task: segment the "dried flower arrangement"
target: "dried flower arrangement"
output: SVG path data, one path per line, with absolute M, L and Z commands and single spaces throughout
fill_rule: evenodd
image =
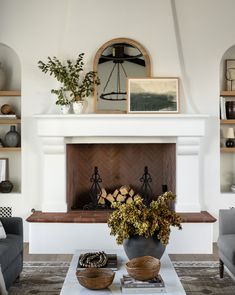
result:
M 122 244 L 124 240 L 134 236 L 143 236 L 147 238 L 153 236 L 160 240 L 162 244 L 167 245 L 169 241 L 170 231 L 171 231 L 170 227 L 175 226 L 182 229 L 180 216 L 174 211 L 170 209 L 169 203 L 175 200 L 176 196 L 171 192 L 166 192 L 156 199 L 158 200 L 153 200 L 148 208 L 144 203 L 143 199 L 139 196 L 134 199 L 131 203 L 113 202 L 112 206 L 115 210 L 110 216 L 108 220 L 108 226 L 112 229 L 110 234 L 116 236 L 117 244 Z

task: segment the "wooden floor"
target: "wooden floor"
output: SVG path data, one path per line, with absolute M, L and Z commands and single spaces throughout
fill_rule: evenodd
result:
M 65 261 L 70 262 L 72 258 L 72 255 L 68 254 L 29 254 L 29 247 L 28 243 L 24 243 L 24 261 Z M 171 260 L 176 261 L 218 261 L 218 250 L 216 242 L 213 246 L 213 254 L 171 254 L 170 256 Z

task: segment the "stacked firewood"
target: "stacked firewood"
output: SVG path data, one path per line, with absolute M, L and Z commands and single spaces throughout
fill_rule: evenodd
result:
M 112 194 L 107 192 L 105 188 L 102 188 L 101 191 L 98 196 L 98 204 L 103 205 L 111 204 L 113 202 L 131 203 L 135 198 L 139 196 L 139 194 L 135 194 L 134 190 L 127 185 L 123 185 L 118 189 L 115 190 Z

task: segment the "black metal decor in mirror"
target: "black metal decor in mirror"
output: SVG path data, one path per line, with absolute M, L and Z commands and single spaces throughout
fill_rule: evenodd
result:
M 126 112 L 126 79 L 129 77 L 141 78 L 150 77 L 151 73 L 150 59 L 145 48 L 139 43 L 131 39 L 125 38 L 117 38 L 109 41 L 102 45 L 99 50 L 98 50 L 94 59 L 94 71 L 96 71 L 100 79 L 100 86 L 95 86 L 94 97 L 94 111 L 100 113 Z

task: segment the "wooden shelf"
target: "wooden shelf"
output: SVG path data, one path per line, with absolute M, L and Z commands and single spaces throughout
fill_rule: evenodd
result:
M 220 151 L 223 153 L 235 153 L 235 147 L 231 148 L 223 147 L 219 149 L 221 150 Z
M 12 90 L 8 91 L 0 91 L 0 96 L 19 96 L 20 98 L 21 94 L 21 91 L 17 90 Z
M 221 91 L 220 94 L 220 96 L 229 97 L 235 97 L 235 91 Z
M 230 119 L 226 120 L 220 120 L 220 123 L 223 124 L 235 124 L 235 119 Z
M 0 147 L 0 152 L 10 152 L 21 151 L 21 147 Z
M 20 124 L 21 123 L 21 119 L 4 119 L 0 118 L 0 125 L 3 124 Z

